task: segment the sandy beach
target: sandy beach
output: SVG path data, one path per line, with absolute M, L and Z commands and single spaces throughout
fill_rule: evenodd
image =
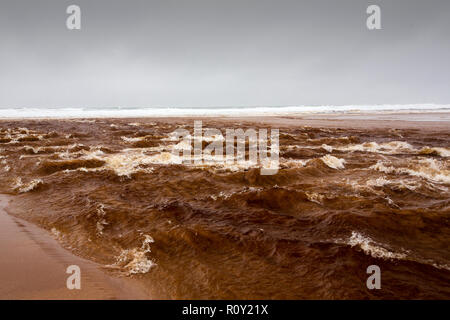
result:
M 448 251 L 449 170 L 450 136 L 448 114 L 436 114 L 420 116 L 416 115 L 319 115 L 297 116 L 200 118 L 66 119 L 0 119 L 0 189 L 1 195 L 0 299 L 346 299 L 449 298 L 450 258 Z M 192 132 L 195 120 L 202 120 L 205 128 L 280 129 L 280 170 L 274 176 L 261 176 L 259 168 L 208 162 L 197 165 L 184 162 L 172 154 L 175 144 L 171 133 L 179 127 Z M 379 265 L 383 272 L 383 290 L 371 291 L 366 288 L 367 265 Z M 82 273 L 82 290 L 67 290 L 65 269 L 72 264 L 80 266 Z

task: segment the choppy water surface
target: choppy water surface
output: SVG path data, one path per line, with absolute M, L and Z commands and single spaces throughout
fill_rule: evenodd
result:
M 86 120 L 32 120 L 0 122 L 0 188 L 2 192 L 16 194 L 11 210 L 17 215 L 50 230 L 59 241 L 77 254 L 101 263 L 114 274 L 137 277 L 160 298 L 259 298 L 263 299 L 300 298 L 450 298 L 450 161 L 450 130 L 424 131 L 417 129 L 341 129 L 292 126 L 280 128 L 280 171 L 274 176 L 261 176 L 259 168 L 214 163 L 205 165 L 186 164 L 171 153 L 176 143 L 169 133 L 181 127 L 192 131 L 193 121 L 142 120 L 132 123 L 127 120 Z M 368 290 L 366 268 L 373 264 L 380 266 L 382 274 L 382 290 Z M 223 129 L 231 126 L 214 120 L 204 120 L 204 127 Z M 234 123 L 235 128 L 255 128 L 267 126 L 250 123 Z

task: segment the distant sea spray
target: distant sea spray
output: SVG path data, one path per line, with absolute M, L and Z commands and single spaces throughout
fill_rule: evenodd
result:
M 193 108 L 189 107 L 101 107 L 74 108 L 56 107 L 51 108 L 39 107 L 34 108 L 30 107 L 14 108 L 10 107 L 0 107 L 0 118 L 103 118 L 110 117 L 114 118 L 137 117 L 166 117 L 189 116 L 252 116 L 275 115 L 311 114 L 324 113 L 328 114 L 335 113 L 362 113 L 367 112 L 371 113 L 388 112 L 446 112 L 450 111 L 450 105 L 434 104 L 419 104 L 389 105 L 349 105 L 335 106 L 331 105 L 317 106 L 305 106 L 259 107 L 197 107 Z

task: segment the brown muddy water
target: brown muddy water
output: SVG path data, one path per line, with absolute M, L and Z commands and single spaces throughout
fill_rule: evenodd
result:
M 417 128 L 415 124 L 389 127 L 341 125 L 324 127 L 304 126 L 301 121 L 275 127 L 280 129 L 280 169 L 276 175 L 260 175 L 259 168 L 213 163 L 198 165 L 180 162 L 171 152 L 177 143 L 171 139 L 171 132 L 180 127 L 192 131 L 194 123 L 191 119 L 94 119 L 90 120 L 22 120 L 0 121 L 0 192 L 14 195 L 9 212 L 49 230 L 63 246 L 79 256 L 100 263 L 111 275 L 135 278 L 145 286 L 152 298 L 169 299 L 404 299 L 431 298 L 450 299 L 450 161 L 450 128 Z M 203 119 L 203 127 L 222 129 L 229 128 L 271 128 L 260 122 Z M 381 290 L 368 290 L 366 268 L 377 264 L 381 271 Z

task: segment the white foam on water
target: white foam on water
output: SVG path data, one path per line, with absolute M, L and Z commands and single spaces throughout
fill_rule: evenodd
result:
M 43 181 L 40 179 L 35 179 L 31 181 L 28 183 L 23 183 L 21 178 L 20 177 L 16 177 L 14 182 L 13 189 L 18 191 L 20 193 L 24 193 L 29 192 L 35 189 L 39 186 L 43 184 Z
M 108 225 L 108 223 L 105 218 L 106 214 L 105 209 L 105 205 L 100 203 L 97 207 L 97 215 L 99 218 L 99 219 L 96 224 L 97 234 L 97 235 L 101 236 L 106 225 Z
M 402 166 L 396 167 L 392 165 L 388 165 L 387 162 L 382 161 L 378 161 L 375 165 L 372 165 L 369 169 L 375 170 L 386 173 L 407 174 L 413 176 L 419 177 L 430 181 L 436 183 L 441 183 L 450 184 L 450 172 L 442 163 L 435 159 L 424 158 L 417 160 L 409 160 L 406 167 Z
M 324 164 L 333 169 L 344 169 L 345 167 L 344 165 L 346 161 L 344 160 L 346 159 L 341 159 L 330 155 L 326 155 L 320 158 Z
M 218 136 L 213 135 L 211 136 L 202 136 L 202 140 L 206 142 L 212 142 L 225 141 L 225 137 L 224 139 L 223 135 L 216 135 Z M 249 141 L 254 141 L 251 139 L 249 139 Z
M 369 179 L 366 184 L 369 186 L 376 187 L 382 187 L 384 186 L 392 183 L 393 182 L 383 177 L 380 177 L 376 179 Z
M 295 159 L 281 159 L 281 165 L 282 167 L 295 168 L 300 168 L 306 166 L 312 159 L 305 160 Z
M 172 148 L 173 149 L 183 151 L 181 150 L 186 150 L 190 151 L 192 150 L 192 146 L 190 142 L 189 144 L 189 141 L 185 141 L 183 140 L 176 144 L 177 145 L 168 146 L 168 148 Z
M 197 108 L 181 108 L 173 107 L 165 108 L 151 107 L 129 108 L 112 107 L 108 108 L 1 108 L 1 118 L 95 118 L 156 117 L 200 116 L 246 116 L 295 114 L 336 113 L 387 112 L 394 111 L 398 113 L 405 112 L 425 112 L 429 113 L 438 112 L 444 112 L 450 109 L 450 105 L 441 104 L 406 104 L 404 105 L 347 105 L 335 106 L 331 105 L 315 106 L 307 106 L 303 105 L 295 106 L 253 107 L 219 107 Z M 89 120 L 80 120 L 78 121 L 89 122 Z
M 129 137 L 123 136 L 120 138 L 126 142 L 130 142 L 132 143 L 142 141 L 146 138 L 144 137 Z
M 392 141 L 390 142 L 381 143 L 373 142 L 367 142 L 360 144 L 356 144 L 340 147 L 335 147 L 334 150 L 355 152 L 355 151 L 376 153 L 385 154 L 412 153 L 425 154 L 436 154 L 442 157 L 450 157 L 450 149 L 441 147 L 424 147 L 420 149 L 417 149 L 407 142 L 403 141 Z
M 369 237 L 355 231 L 352 231 L 352 235 L 346 240 L 339 239 L 334 241 L 335 243 L 340 244 L 348 245 L 352 247 L 357 247 L 361 249 L 365 254 L 377 258 L 388 260 L 402 260 L 415 262 L 432 266 L 436 268 L 441 269 L 450 270 L 450 265 L 443 263 L 439 263 L 431 259 L 418 257 L 414 257 L 412 253 L 408 250 L 400 249 L 400 252 L 396 252 L 392 250 L 386 245 L 378 243 Z
M 51 234 L 57 239 L 61 239 L 62 235 L 61 232 L 54 227 L 51 230 Z
M 137 248 L 122 250 L 121 254 L 117 258 L 116 262 L 111 266 L 122 268 L 126 270 L 128 274 L 144 274 L 150 271 L 152 267 L 156 266 L 156 263 L 152 260 L 147 258 L 147 253 L 151 252 L 150 244 L 154 242 L 153 238 L 148 235 L 144 235 L 144 239 L 141 247 Z
M 168 141 L 175 142 L 180 140 L 180 137 L 177 132 L 172 132 L 168 134 L 167 133 L 167 137 L 161 139 L 161 141 Z M 189 134 L 185 135 L 187 136 L 183 136 L 183 141 L 184 139 L 188 141 L 194 140 L 193 139 L 193 137 Z
M 105 161 L 105 165 L 100 168 L 94 168 L 95 171 L 109 169 L 115 172 L 119 176 L 125 176 L 130 177 L 134 173 L 141 171 L 144 172 L 150 173 L 154 170 L 151 168 L 141 168 L 140 166 L 144 165 L 145 166 L 150 164 L 155 163 L 149 155 L 144 154 L 144 151 L 128 151 L 123 153 L 113 154 L 101 154 L 97 152 L 87 156 L 87 158 L 93 159 L 97 159 Z M 87 169 L 88 172 L 91 169 Z
M 306 195 L 308 200 L 314 203 L 321 205 L 323 204 L 323 201 L 325 197 L 324 195 L 313 192 L 305 192 L 305 196 Z
M 95 172 L 105 170 L 112 170 L 119 176 L 124 176 L 131 177 L 131 174 L 138 172 L 152 173 L 154 169 L 147 166 L 156 165 L 182 165 L 201 168 L 206 168 L 226 170 L 231 172 L 246 170 L 253 167 L 258 167 L 257 163 L 250 161 L 244 161 L 235 157 L 226 157 L 202 154 L 201 156 L 181 156 L 174 152 L 169 152 L 170 149 L 175 150 L 185 149 L 185 145 L 177 145 L 147 148 L 125 149 L 118 153 L 114 154 L 106 154 L 99 150 L 91 150 L 89 151 L 83 150 L 75 154 L 67 153 L 69 152 L 58 154 L 67 160 L 76 159 L 90 160 L 92 159 L 104 161 L 105 163 L 102 167 L 94 168 L 80 168 L 72 170 L 69 169 L 64 171 L 68 173 L 76 171 L 91 172 Z M 265 162 L 261 164 L 264 168 L 270 168 L 275 167 L 275 163 Z M 148 152 L 160 151 L 161 150 L 169 150 L 150 155 L 146 154 Z M 76 158 L 72 158 L 75 155 L 81 156 Z
M 371 256 L 375 258 L 390 259 L 407 259 L 407 252 L 403 253 L 397 253 L 387 249 L 382 246 L 374 241 L 372 239 L 357 232 L 353 231 L 351 237 L 344 243 L 353 247 L 357 246 L 366 254 Z
M 388 154 L 393 154 L 401 152 L 410 152 L 415 150 L 409 143 L 402 141 L 393 141 L 389 142 L 383 143 L 378 144 L 377 142 L 367 142 L 360 144 L 349 145 L 344 147 L 335 147 L 336 150 L 343 151 L 348 151 L 352 152 L 356 151 L 377 153 Z
M 450 150 L 449 148 L 437 147 L 430 147 L 426 146 L 428 147 L 424 147 L 418 151 L 420 152 L 418 153 L 425 154 L 431 154 L 435 153 L 440 156 L 443 157 L 450 157 Z
M 3 170 L 7 172 L 8 172 L 12 169 L 11 168 L 8 164 L 7 160 L 8 156 L 0 156 L 0 164 L 4 165 L 3 166 Z
M 238 191 L 232 192 L 226 192 L 222 191 L 218 194 L 214 195 L 212 195 L 209 197 L 215 201 L 220 198 L 221 199 L 226 200 L 233 196 L 234 195 L 238 195 L 247 193 L 252 192 L 258 192 L 263 190 L 263 188 L 253 187 L 244 187 L 243 189 Z
M 322 144 L 321 147 L 322 148 L 328 152 L 332 153 L 331 152 L 333 151 L 333 147 L 326 144 Z
M 387 179 L 384 177 L 380 177 L 376 179 L 371 179 L 367 180 L 366 185 L 370 187 L 376 187 L 393 186 L 397 188 L 406 189 L 413 191 L 414 191 L 419 188 L 422 184 L 417 181 L 408 181 L 404 179 L 391 180 Z

